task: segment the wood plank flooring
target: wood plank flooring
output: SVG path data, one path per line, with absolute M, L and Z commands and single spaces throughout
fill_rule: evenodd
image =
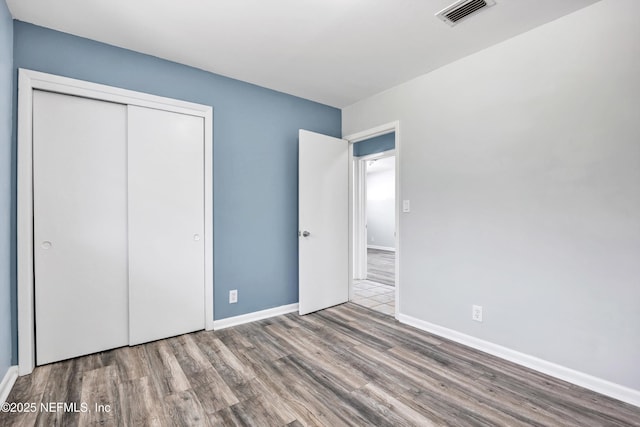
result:
M 367 248 L 367 280 L 392 286 L 395 286 L 395 252 L 377 249 Z
M 504 361 L 398 323 L 392 317 L 349 303 L 306 316 L 290 314 L 214 332 L 199 332 L 132 347 L 126 347 L 36 368 L 32 374 L 18 379 L 7 401 L 39 404 L 48 402 L 85 403 L 90 409 L 86 412 L 64 412 L 0 413 L 1 426 L 285 426 L 344 426 L 640 426 L 640 409 Z M 96 412 L 95 405 L 110 405 L 111 412 Z

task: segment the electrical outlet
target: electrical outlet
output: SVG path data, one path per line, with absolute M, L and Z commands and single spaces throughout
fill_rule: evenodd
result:
M 472 308 L 472 320 L 479 322 L 482 322 L 483 312 L 482 314 L 483 307 L 478 305 L 473 305 Z
M 238 301 L 238 291 L 236 290 L 230 290 L 229 293 L 229 302 L 230 304 L 237 303 Z

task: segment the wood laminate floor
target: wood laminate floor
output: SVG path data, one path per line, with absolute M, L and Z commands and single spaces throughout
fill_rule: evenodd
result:
M 640 426 L 640 409 L 532 371 L 398 323 L 392 318 L 350 303 L 305 316 L 290 314 L 213 332 L 199 332 L 133 347 L 127 347 L 36 368 L 32 374 L 18 379 L 7 401 L 27 403 L 59 402 L 87 404 L 89 411 L 77 413 L 64 412 L 0 413 L 0 426 L 83 426 L 94 425 L 277 426 L 282 425 L 369 426 Z M 110 412 L 96 412 L 95 404 L 112 406 Z
M 367 248 L 367 280 L 391 286 L 395 286 L 395 252 L 377 249 Z

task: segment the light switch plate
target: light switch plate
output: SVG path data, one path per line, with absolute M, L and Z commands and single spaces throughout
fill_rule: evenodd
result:
M 406 213 L 410 212 L 410 200 L 403 200 L 402 205 L 402 210 L 405 214 Z

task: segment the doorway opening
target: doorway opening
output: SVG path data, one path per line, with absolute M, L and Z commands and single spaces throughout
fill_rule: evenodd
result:
M 350 301 L 387 315 L 396 316 L 398 311 L 397 236 L 398 213 L 397 190 L 397 123 L 393 123 L 381 132 L 363 132 L 359 139 L 348 139 L 352 143 L 352 196 L 352 273 L 350 291 Z

